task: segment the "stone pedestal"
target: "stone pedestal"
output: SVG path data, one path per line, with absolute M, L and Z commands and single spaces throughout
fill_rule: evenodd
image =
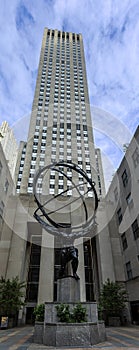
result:
M 80 302 L 80 280 L 76 280 L 74 277 L 70 276 L 68 277 L 62 278 L 57 280 L 57 302 L 62 303 Z
M 69 305 L 69 309 L 72 313 L 73 308 L 80 302 L 80 280 L 77 280 L 71 276 L 63 278 L 57 280 L 57 302 L 45 302 L 45 314 L 43 330 L 43 336 L 40 330 L 40 324 L 36 324 L 35 327 L 34 340 L 47 346 L 60 347 L 64 346 L 73 347 L 89 347 L 93 345 L 106 340 L 106 336 L 104 322 L 98 322 L 97 303 L 95 302 L 82 302 L 81 305 L 86 308 L 87 322 L 83 323 L 65 323 L 59 322 L 59 318 L 57 316 L 57 311 L 56 306 L 61 303 L 65 303 Z
M 86 348 L 98 343 L 103 342 L 106 340 L 105 328 L 104 323 L 95 324 L 91 323 L 62 323 L 48 324 L 48 322 L 45 326 L 43 341 L 43 344 L 50 347 L 50 346 L 58 348 L 65 347 L 71 348 L 76 347 L 82 347 Z

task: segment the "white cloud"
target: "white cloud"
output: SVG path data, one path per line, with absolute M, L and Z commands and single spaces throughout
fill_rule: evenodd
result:
M 33 99 L 42 38 L 44 27 L 55 28 L 69 31 L 73 31 L 83 34 L 88 79 L 91 104 L 99 107 L 104 110 L 108 111 L 118 119 L 122 121 L 133 134 L 139 121 L 138 115 L 139 87 L 139 48 L 138 44 L 139 30 L 139 4 L 138 0 L 122 0 L 109 0 L 105 1 L 91 0 L 86 1 L 82 0 L 37 0 L 33 1 L 23 0 L 13 0 L 9 2 L 5 1 L 1 1 L 0 21 L 1 25 L 0 36 L 1 53 L 0 58 L 0 75 L 1 79 L 0 86 L 1 92 L 0 115 L 0 122 L 6 119 L 11 125 L 30 112 Z M 104 147 L 104 142 L 99 143 Z M 106 152 L 110 152 L 109 146 Z

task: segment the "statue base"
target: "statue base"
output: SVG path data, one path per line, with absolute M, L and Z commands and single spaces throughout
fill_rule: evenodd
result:
M 100 322 L 96 324 L 85 322 L 87 323 L 60 323 L 50 324 L 46 323 L 45 326 L 43 336 L 43 344 L 50 347 L 51 346 L 58 349 L 64 347 L 72 348 L 75 347 L 84 347 L 86 350 L 86 347 L 90 347 L 98 343 L 103 342 L 106 340 L 106 336 L 104 322 Z
M 79 302 L 80 300 L 80 280 L 76 280 L 73 276 L 65 276 L 67 277 L 63 277 L 57 280 L 57 302 L 64 303 L 75 302 Z
M 42 328 L 42 332 L 40 332 L 40 324 L 36 323 L 35 322 L 34 341 L 35 342 L 41 343 L 49 347 L 51 346 L 60 348 L 64 346 L 67 347 L 89 347 L 95 344 L 106 341 L 106 335 L 104 322 L 98 322 L 97 302 L 81 302 L 81 305 L 86 308 L 87 322 L 81 323 L 65 323 L 59 322 L 59 318 L 57 316 L 57 311 L 56 306 L 62 303 L 68 304 L 71 312 L 80 300 L 80 281 L 71 276 L 67 276 L 57 280 L 57 302 L 45 302 L 45 312 L 44 323 Z

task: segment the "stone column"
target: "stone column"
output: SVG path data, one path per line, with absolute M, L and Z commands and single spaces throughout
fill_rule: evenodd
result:
M 84 260 L 83 243 L 83 239 L 82 237 L 75 240 L 75 248 L 76 246 L 78 250 L 79 260 L 79 264 L 77 272 L 78 276 L 79 274 L 80 280 L 80 298 L 81 302 L 85 302 L 86 300 L 86 296 L 85 281 L 85 277 Z
M 38 299 L 38 303 L 49 302 L 53 301 L 53 292 L 54 268 L 53 270 L 54 262 L 54 237 L 48 233 L 43 229 L 42 232 L 42 241 L 41 254 L 40 269 L 39 286 Z

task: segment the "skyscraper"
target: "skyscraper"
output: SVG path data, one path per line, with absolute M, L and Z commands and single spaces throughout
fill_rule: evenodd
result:
M 7 211 L 7 227 L 9 224 L 9 245 L 3 253 L 5 267 L 4 272 L 7 279 L 17 275 L 23 280 L 27 281 L 26 304 L 24 312 L 20 314 L 21 321 L 26 316 L 26 322 L 30 321 L 33 308 L 37 303 L 56 300 L 56 292 L 57 284 L 56 277 L 59 266 L 59 243 L 57 238 L 47 232 L 32 218 L 36 207 L 33 194 L 33 180 L 37 170 L 56 161 L 66 160 L 69 164 L 73 162 L 80 166 L 95 183 L 97 193 L 103 196 L 103 187 L 100 189 L 101 184 L 100 177 L 104 177 L 101 170 L 97 168 L 90 110 L 85 63 L 82 35 L 54 30 L 45 28 L 42 43 L 38 73 L 32 109 L 27 143 L 21 141 L 16 170 L 16 185 L 17 195 L 10 199 Z M 86 239 L 81 238 L 76 242 L 78 246 L 80 263 L 78 268 L 81 287 L 81 301 L 95 300 L 98 293 L 99 278 L 98 272 L 101 268 L 97 262 L 97 255 L 98 243 L 94 237 Z M 72 171 L 67 169 L 68 178 L 66 182 L 62 175 L 51 170 L 49 178 L 45 185 L 45 194 L 52 197 L 63 192 L 67 187 L 66 198 L 74 196 L 74 190 L 71 185 Z M 87 194 L 87 199 L 89 203 L 91 194 L 87 190 L 89 184 L 83 184 L 82 178 L 78 173 L 74 175 L 74 182 L 79 188 L 81 195 Z M 82 212 L 78 207 L 74 217 L 77 224 L 82 218 Z M 37 189 L 39 193 L 43 193 L 43 185 L 40 178 Z M 63 218 L 67 222 L 68 212 Z M 113 266 L 110 262 L 110 271 Z M 111 262 L 111 254 L 108 261 Z
M 81 167 L 87 172 L 88 176 L 93 178 L 96 183 L 96 189 L 98 189 L 98 181 L 95 162 L 95 153 L 92 129 L 92 125 L 87 84 L 85 63 L 82 34 L 64 32 L 56 30 L 50 30 L 45 27 L 43 38 L 36 86 L 32 110 L 25 157 L 24 164 L 20 169 L 20 175 L 17 185 L 17 191 L 21 193 L 33 193 L 33 178 L 35 173 L 38 168 L 56 161 L 62 160 L 73 161 Z M 61 193 L 64 187 L 64 182 L 52 171 L 48 185 L 47 194 Z M 69 185 L 69 190 L 67 195 L 73 195 Z M 82 185 L 82 195 L 86 189 Z M 39 190 L 41 193 L 41 182 Z M 77 182 L 81 181 L 77 178 Z

